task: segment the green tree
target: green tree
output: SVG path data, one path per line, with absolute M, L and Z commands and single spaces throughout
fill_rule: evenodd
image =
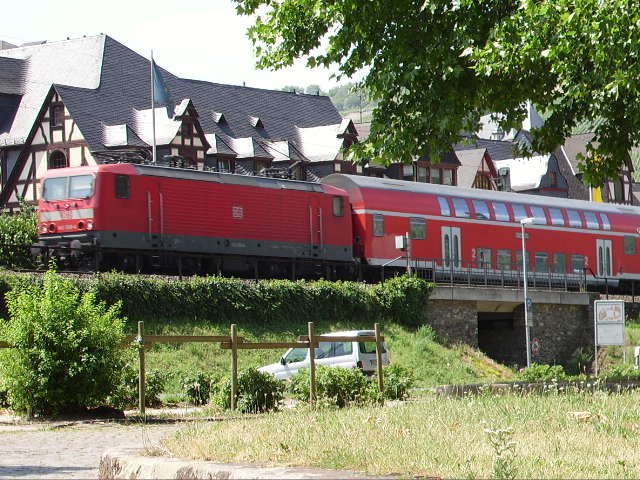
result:
M 281 68 L 291 65 L 296 58 L 306 58 L 307 66 L 338 66 L 339 77 L 352 78 L 357 72 L 366 72 L 362 84 L 378 103 L 373 113 L 369 142 L 353 150 L 354 155 L 376 157 L 386 162 L 409 161 L 416 155 L 445 151 L 460 138 L 460 132 L 477 131 L 479 117 L 487 112 L 498 113 L 504 130 L 519 125 L 526 113 L 526 102 L 530 100 L 549 115 L 543 127 L 535 133 L 534 150 L 547 152 L 559 145 L 577 123 L 598 119 L 594 140 L 584 160 L 585 179 L 598 186 L 624 164 L 631 168 L 629 149 L 640 141 L 640 92 L 638 80 L 640 71 L 640 5 L 626 0 L 385 0 L 370 1 L 354 0 L 235 0 L 239 14 L 256 15 L 256 22 L 249 30 L 261 68 Z
M 1 320 L 0 339 L 14 347 L 0 351 L 0 371 L 10 404 L 17 411 L 25 411 L 30 408 L 34 414 L 52 414 L 100 405 L 120 383 L 125 354 L 122 348 L 124 322 L 119 316 L 119 303 L 109 308 L 97 302 L 93 293 L 80 293 L 72 280 L 63 278 L 51 269 L 46 273 L 42 286 L 23 284 L 6 294 L 10 320 Z
M 37 241 L 37 217 L 35 209 L 32 205 L 23 203 L 18 213 L 0 213 L 0 265 L 10 268 L 27 268 L 32 266 L 32 257 L 30 253 L 30 247 Z

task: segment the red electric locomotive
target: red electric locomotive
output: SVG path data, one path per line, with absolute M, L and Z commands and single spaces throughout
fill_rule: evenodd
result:
M 354 220 L 354 249 L 369 269 L 388 267 L 405 268 L 409 257 L 413 268 L 447 280 L 517 282 L 522 277 L 522 232 L 525 231 L 527 266 L 531 273 L 530 280 L 542 284 L 564 282 L 606 284 L 610 287 L 620 286 L 627 289 L 640 278 L 640 253 L 638 247 L 640 208 L 624 205 L 609 204 L 531 195 L 463 188 L 379 178 L 334 174 L 324 178 L 323 183 L 345 190 L 349 196 Z M 408 237 L 408 253 L 399 252 L 396 237 Z M 380 278 L 379 272 L 374 272 L 373 277 Z
M 189 272 L 245 272 L 249 275 L 296 276 L 306 274 L 326 274 L 326 270 L 318 272 L 318 266 L 349 267 L 353 264 L 351 216 L 346 193 L 329 185 L 286 180 L 132 164 L 107 164 L 96 166 L 51 170 L 43 181 L 39 212 L 39 246 L 41 251 L 53 254 L 72 265 L 101 269 L 118 268 L 134 271 L 175 268 Z

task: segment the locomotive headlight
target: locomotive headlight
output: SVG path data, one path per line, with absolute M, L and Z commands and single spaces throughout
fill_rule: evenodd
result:
M 94 224 L 93 220 L 88 220 L 86 224 L 86 229 L 89 230 L 93 230 L 94 226 Z

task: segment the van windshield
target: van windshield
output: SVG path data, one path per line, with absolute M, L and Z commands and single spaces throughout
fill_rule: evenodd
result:
M 68 199 L 81 199 L 90 198 L 94 193 L 94 175 L 77 175 L 75 176 L 48 178 L 44 180 L 42 197 L 46 201 L 52 201 Z
M 376 343 L 374 342 L 359 342 L 359 349 L 360 353 L 371 354 L 375 354 L 376 352 Z M 386 349 L 383 341 L 381 344 L 381 353 L 386 353 Z

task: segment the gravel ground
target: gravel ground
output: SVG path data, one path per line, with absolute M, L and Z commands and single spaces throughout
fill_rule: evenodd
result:
M 52 479 L 58 478 L 73 479 L 97 478 L 101 455 L 106 451 L 118 451 L 125 455 L 160 449 L 160 440 L 181 428 L 187 428 L 188 422 L 181 421 L 170 423 L 151 423 L 144 425 L 138 422 L 124 422 L 89 420 L 38 422 L 26 422 L 4 415 L 0 415 L 0 478 L 10 478 L 27 479 L 35 478 Z

